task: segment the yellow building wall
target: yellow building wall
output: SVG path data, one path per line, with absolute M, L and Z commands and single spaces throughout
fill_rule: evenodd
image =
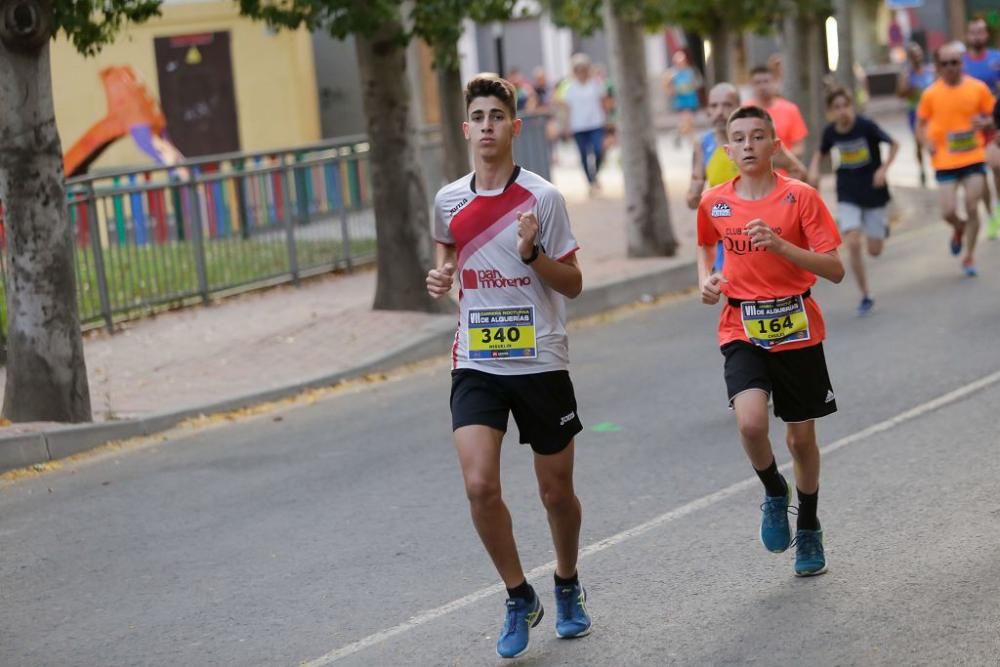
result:
M 321 137 L 311 37 L 307 30 L 273 32 L 264 24 L 239 16 L 236 2 L 226 1 L 185 4 L 166 4 L 161 9 L 163 15 L 144 24 L 127 26 L 113 42 L 94 58 L 85 58 L 62 36 L 51 45 L 52 73 L 56 119 L 64 151 L 108 112 L 105 95 L 99 76 L 100 69 L 112 65 L 131 65 L 146 84 L 154 98 L 159 99 L 156 64 L 153 41 L 155 37 L 207 32 L 230 31 L 231 55 L 241 149 L 245 151 L 266 150 L 315 142 Z M 152 161 L 127 137 L 112 145 L 91 168 L 96 169 L 148 164 Z

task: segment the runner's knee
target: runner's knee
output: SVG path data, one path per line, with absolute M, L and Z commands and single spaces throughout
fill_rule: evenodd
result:
M 484 506 L 492 504 L 500 500 L 501 496 L 501 486 L 499 480 L 473 474 L 466 478 L 466 493 L 470 503 L 474 506 Z
M 567 509 L 575 504 L 575 493 L 571 481 L 564 481 L 560 480 L 556 482 L 548 482 L 540 483 L 539 492 L 542 502 L 546 509 L 550 511 L 558 511 Z
M 738 419 L 738 430 L 742 439 L 747 442 L 755 443 L 768 439 L 768 421 L 766 411 L 761 419 L 757 414 L 749 417 L 742 417 Z
M 791 429 L 786 436 L 787 447 L 794 458 L 798 458 L 816 451 L 817 445 L 814 435 L 806 433 L 801 433 Z

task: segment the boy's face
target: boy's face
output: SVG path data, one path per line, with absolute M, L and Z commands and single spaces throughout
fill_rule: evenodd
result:
M 762 118 L 739 118 L 730 123 L 728 130 L 728 143 L 725 147 L 727 153 L 736 164 L 741 174 L 750 175 L 758 175 L 772 169 L 771 160 L 779 148 L 779 141 L 773 134 L 772 130 Z
M 841 126 L 848 126 L 854 123 L 855 117 L 855 111 L 852 103 L 845 97 L 839 94 L 832 102 L 829 108 L 830 115 L 834 123 Z
M 715 129 L 721 131 L 725 130 L 726 123 L 729 117 L 736 109 L 739 105 L 735 96 L 730 91 L 723 90 L 719 91 L 711 91 L 707 103 L 707 113 L 712 124 Z
M 506 105 L 496 96 L 474 98 L 468 108 L 468 120 L 462 124 L 465 137 L 470 143 L 476 155 L 488 159 L 502 156 L 512 151 L 513 138 L 519 134 L 522 120 L 514 118 Z

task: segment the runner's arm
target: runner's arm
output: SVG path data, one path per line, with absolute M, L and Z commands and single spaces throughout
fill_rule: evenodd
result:
M 816 150 L 810 162 L 807 179 L 808 184 L 814 188 L 819 188 L 821 160 L 823 156 L 820 150 Z
M 721 273 L 713 273 L 711 269 L 714 265 L 716 251 L 715 244 L 710 245 L 700 245 L 697 249 L 697 266 L 702 302 L 709 305 L 717 303 L 721 297 L 720 284 L 726 280 Z
M 697 209 L 701 195 L 704 189 L 706 182 L 705 166 L 701 146 L 695 143 L 692 159 L 692 169 L 690 185 L 687 195 L 686 200 L 689 209 Z
M 775 157 L 773 161 L 775 167 L 785 169 L 791 177 L 801 180 L 807 179 L 808 170 L 800 159 L 786 147 L 782 145 L 780 150 Z
M 577 297 L 582 291 L 582 272 L 579 267 L 575 252 L 564 259 L 558 260 L 549 257 L 540 251 L 538 258 L 531 265 L 535 272 L 546 285 L 563 295 L 571 299 Z
M 827 279 L 834 283 L 839 283 L 844 277 L 845 271 L 838 252 L 836 249 L 823 253 L 802 248 L 785 240 L 773 231 L 769 225 L 758 217 L 747 224 L 746 231 L 754 247 L 767 250 L 781 256 L 800 267 L 816 275 Z
M 455 246 L 440 243 L 436 243 L 437 267 L 429 271 L 426 280 L 427 290 L 432 297 L 438 298 L 447 294 L 451 290 L 457 262 Z

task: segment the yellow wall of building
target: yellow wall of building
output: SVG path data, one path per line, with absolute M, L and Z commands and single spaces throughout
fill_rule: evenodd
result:
M 155 98 L 159 98 L 156 64 L 153 41 L 155 37 L 218 31 L 230 31 L 232 65 L 241 147 L 244 151 L 264 150 L 310 143 L 320 139 L 319 113 L 311 37 L 306 30 L 273 32 L 264 24 L 239 16 L 236 2 L 223 1 L 187 4 L 165 4 L 161 10 L 163 15 L 144 24 L 127 26 L 115 41 L 94 58 L 83 58 L 63 36 L 51 44 L 52 73 L 56 118 L 64 151 L 92 125 L 107 114 L 107 108 L 104 90 L 98 74 L 103 67 L 128 64 L 134 68 Z M 112 145 L 91 168 L 96 169 L 147 164 L 152 162 L 128 137 Z

